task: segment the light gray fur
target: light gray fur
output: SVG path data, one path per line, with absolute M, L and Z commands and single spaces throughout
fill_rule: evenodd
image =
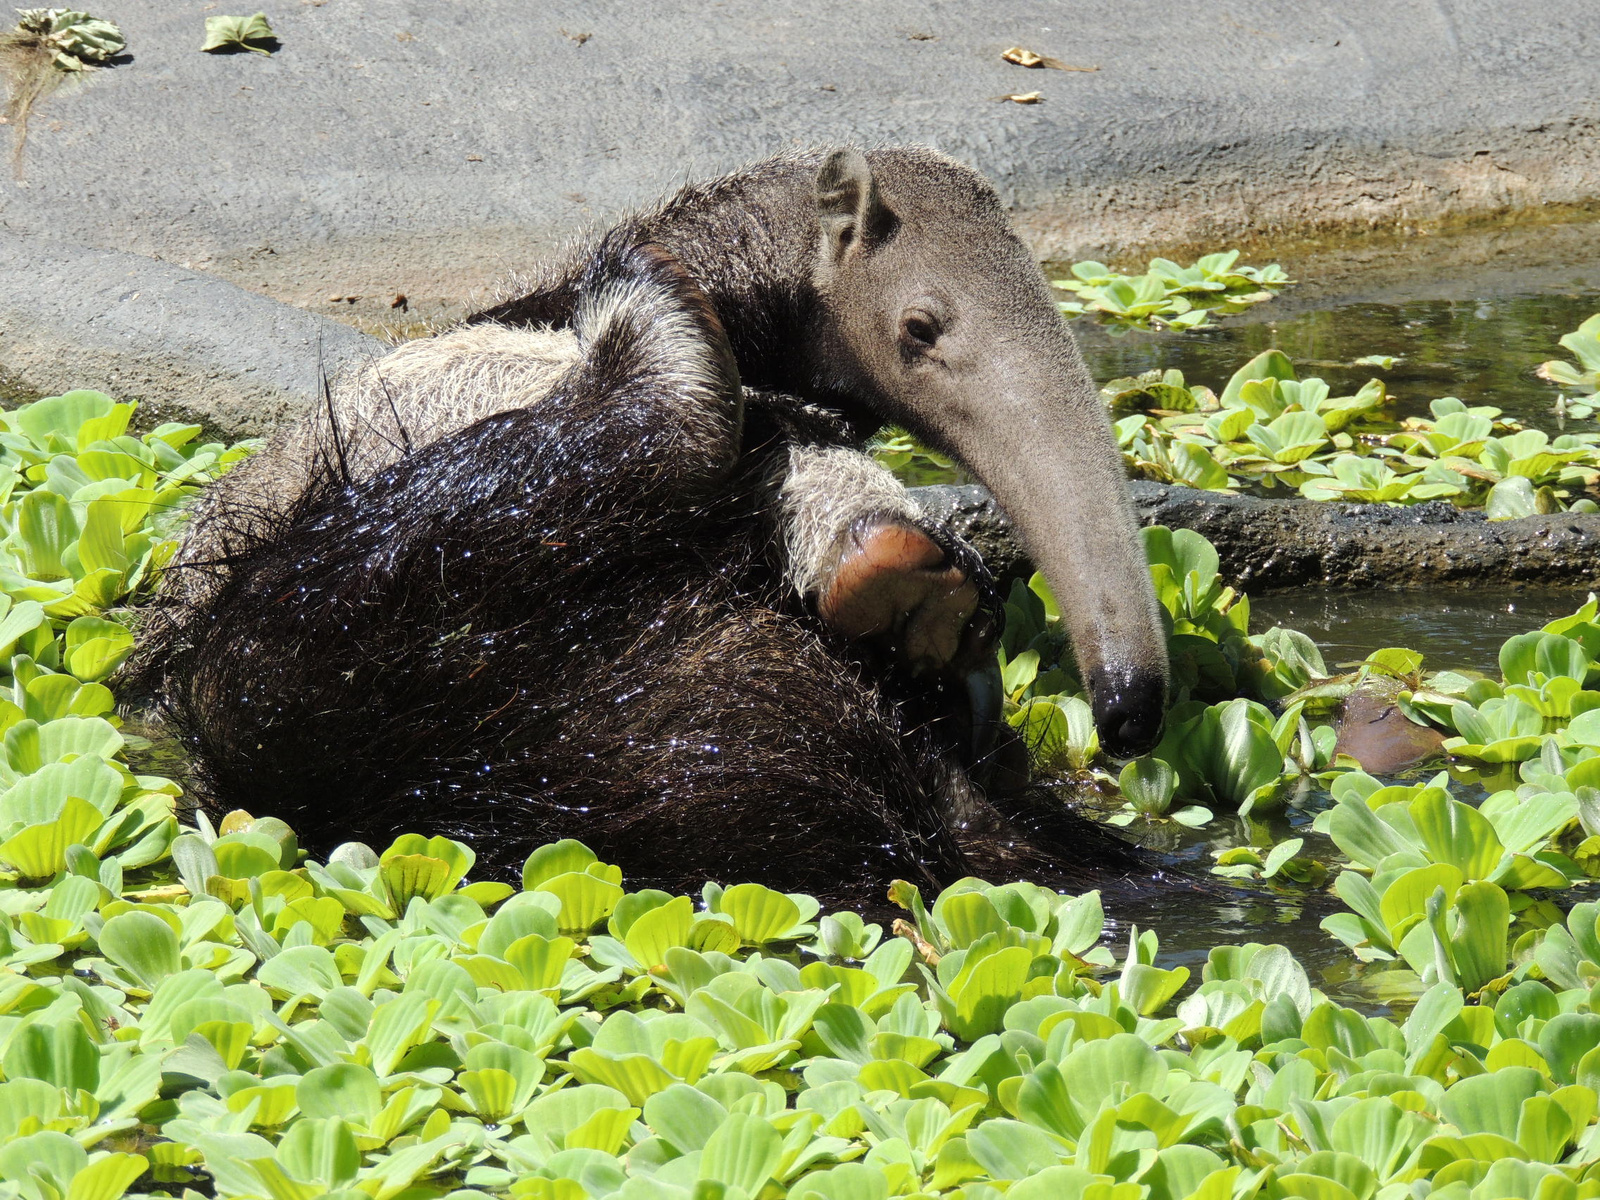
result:
M 829 583 L 829 576 L 847 548 L 846 543 L 858 521 L 879 520 L 919 526 L 926 521 L 904 487 L 887 468 L 862 452 L 840 445 L 796 444 L 790 448 L 786 474 L 777 489 L 779 536 L 786 576 L 798 595 L 814 602 Z
M 572 330 L 518 329 L 488 324 L 461 327 L 448 333 L 407 343 L 335 382 L 328 403 L 273 437 L 256 453 L 209 488 L 195 508 L 178 564 L 208 563 L 224 557 L 231 540 L 271 526 L 294 508 L 316 476 L 319 456 L 338 453 L 351 480 L 365 479 L 397 461 L 410 449 L 430 443 L 495 412 L 531 405 L 545 397 L 580 356 L 578 338 Z

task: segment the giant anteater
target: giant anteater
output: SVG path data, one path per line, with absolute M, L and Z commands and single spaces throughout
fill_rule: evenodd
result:
M 845 901 L 874 904 L 893 875 L 937 883 L 974 869 L 1069 884 L 1147 868 L 1119 841 L 1026 789 L 975 786 L 993 765 L 981 681 L 990 673 L 995 597 L 971 550 L 928 524 L 889 476 L 848 446 L 879 418 L 897 418 L 966 461 L 1002 498 L 1059 594 L 1107 745 L 1133 751 L 1154 738 L 1164 700 L 1165 646 L 1100 403 L 1034 267 L 980 176 L 927 150 L 788 155 L 682 193 L 548 271 L 539 284 L 452 334 L 400 348 L 211 491 L 197 516 L 144 664 L 195 756 L 209 803 L 286 816 L 310 841 L 383 840 L 402 827 L 443 829 L 472 841 L 487 864 L 505 870 L 547 838 L 578 835 L 645 884 L 751 877 Z

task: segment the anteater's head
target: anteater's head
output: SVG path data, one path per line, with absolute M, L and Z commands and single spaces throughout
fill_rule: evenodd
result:
M 1032 256 L 1011 230 L 995 191 L 979 174 L 930 150 L 845 150 L 829 153 L 816 174 L 817 253 L 814 280 L 819 298 L 814 352 L 823 390 L 855 398 L 955 456 L 996 495 L 1058 598 L 1092 701 L 1103 744 L 1118 755 L 1150 748 L 1159 734 L 1167 693 L 1166 639 L 1126 491 L 1123 467 L 1102 402 Z

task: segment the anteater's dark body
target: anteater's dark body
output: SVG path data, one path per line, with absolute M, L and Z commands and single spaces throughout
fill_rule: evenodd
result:
M 516 345 L 517 331 L 492 324 L 396 351 L 410 375 L 377 374 L 222 483 L 200 514 L 144 667 L 197 760 L 207 804 L 283 816 L 314 846 L 355 838 L 381 845 L 400 829 L 441 830 L 471 841 L 487 869 L 508 873 L 540 842 L 578 836 L 640 883 L 690 889 L 704 879 L 754 879 L 856 905 L 879 905 L 892 877 L 939 884 L 975 871 L 1079 887 L 1149 870 L 1124 844 L 1027 789 L 985 791 L 963 676 L 980 661 L 995 603 L 969 550 L 930 529 L 846 445 L 874 419 L 897 419 L 961 457 L 1003 499 L 1058 594 L 1106 745 L 1132 752 L 1154 740 L 1165 703 L 1165 642 L 1100 401 L 1034 267 L 983 180 L 939 155 L 911 150 L 787 157 L 685 192 L 549 272 L 534 290 L 486 314 L 493 322 L 554 327 L 508 355 L 475 347 Z M 899 531 L 913 551 L 901 567 L 873 558 Z M 745 382 L 803 395 L 742 398 Z
M 167 701 L 198 763 L 203 793 L 214 806 L 282 816 L 314 847 L 357 838 L 381 846 L 402 828 L 444 832 L 472 843 L 485 871 L 511 876 L 533 846 L 571 835 L 625 868 L 633 884 L 688 889 L 707 879 L 756 879 L 855 905 L 880 906 L 891 878 L 939 884 L 979 870 L 1083 887 L 1143 867 L 1121 842 L 1026 791 L 1006 796 L 1001 806 L 1055 825 L 1054 837 L 1023 838 L 969 782 L 961 757 L 969 738 L 960 696 L 932 682 L 895 688 L 871 650 L 852 649 L 796 605 L 772 559 L 765 502 L 770 463 L 796 435 L 794 402 L 754 396 L 741 422 L 714 354 L 690 363 L 626 311 L 592 339 L 584 363 L 538 406 L 487 418 L 360 483 L 344 480 L 334 448 L 306 502 L 237 562 L 219 593 L 182 625 L 162 663 Z M 716 345 L 716 322 L 666 257 L 634 249 L 604 266 L 646 277 L 704 323 L 706 342 Z M 705 442 L 707 402 L 722 436 Z

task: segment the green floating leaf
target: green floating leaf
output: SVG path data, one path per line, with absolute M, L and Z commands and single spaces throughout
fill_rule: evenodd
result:
M 751 1196 L 758 1194 L 778 1167 L 783 1151 L 783 1139 L 776 1129 L 762 1117 L 753 1113 L 734 1113 L 728 1117 L 706 1142 L 701 1152 L 699 1176 L 701 1180 L 712 1180 Z
M 98 939 L 100 949 L 107 959 L 126 970 L 146 988 L 153 991 L 160 982 L 181 969 L 178 938 L 171 925 L 152 912 L 134 910 L 112 917 L 105 922 Z
M 1061 1165 L 1067 1152 L 1064 1146 L 1044 1132 L 1023 1123 L 996 1117 L 970 1130 L 966 1143 L 976 1159 L 990 1177 L 999 1180 L 1025 1180 Z M 1053 1178 L 1049 1180 L 1052 1189 L 1059 1185 L 1059 1180 Z M 1062 1194 L 1048 1189 L 1044 1195 Z
M 69 1020 L 52 1026 L 37 1022 L 24 1026 L 13 1035 L 0 1062 L 7 1079 L 38 1079 L 63 1089 L 70 1095 L 80 1090 L 91 1092 L 96 1091 L 100 1081 L 100 1053 L 80 1023 Z
M 98 682 L 110 676 L 132 652 L 135 641 L 131 630 L 115 622 L 96 617 L 85 616 L 74 619 L 67 627 L 65 639 L 66 650 L 64 664 L 75 677 L 84 682 Z M 0 628 L 0 641 L 4 641 L 4 631 Z
M 313 1069 L 302 1076 L 295 1090 L 296 1103 L 303 1114 L 311 1118 L 343 1117 L 368 1125 L 382 1108 L 382 1095 L 377 1078 L 370 1068 L 349 1063 L 339 1063 Z
M 464 844 L 444 837 L 424 838 L 415 834 L 405 834 L 395 840 L 379 859 L 379 876 L 396 912 L 403 912 L 414 897 L 433 900 L 450 892 L 472 867 L 476 857 L 474 852 Z
M 56 819 L 26 827 L 0 844 L 0 861 L 11 865 L 25 878 L 39 880 L 48 879 L 66 869 L 68 849 L 74 845 L 87 844 L 105 822 L 105 816 L 89 802 L 77 796 L 69 796 Z
M 786 895 L 753 883 L 733 885 L 723 892 L 719 905 L 720 911 L 730 917 L 742 943 L 760 946 L 787 937 L 799 936 L 795 932 L 801 921 L 801 912 L 796 902 Z
M 628 929 L 624 942 L 629 952 L 642 967 L 650 969 L 663 965 L 669 948 L 688 945 L 694 920 L 693 904 L 688 897 L 677 897 L 639 916 Z
M 67 551 L 78 539 L 80 526 L 71 504 L 66 498 L 43 489 L 37 489 L 28 493 L 21 502 L 16 535 L 21 544 L 23 570 L 34 579 L 51 580 L 66 578 L 69 572 L 63 561 Z
M 58 1131 L 41 1131 L 12 1141 L 0 1150 L 0 1180 L 21 1182 L 28 1181 L 34 1184 L 32 1194 L 42 1199 L 47 1196 L 66 1196 L 72 1181 L 87 1164 L 88 1154 L 77 1141 Z
M 1077 696 L 1059 696 L 1031 699 L 1007 721 L 1018 729 L 1034 760 L 1047 770 L 1069 771 L 1082 770 L 1098 755 L 1100 749 L 1098 735 L 1089 705 Z
M 597 856 L 580 842 L 572 839 L 565 839 L 537 848 L 527 859 L 522 872 L 521 882 L 524 891 L 533 891 L 543 883 L 562 875 L 573 872 L 582 873 L 598 861 Z
M 375 1008 L 372 1014 L 366 1040 L 372 1054 L 372 1069 L 382 1078 L 388 1076 L 408 1051 L 431 1040 L 433 1019 L 441 1007 L 441 1001 L 427 997 L 418 992 L 407 992 Z
M 1160 759 L 1147 756 L 1129 762 L 1122 770 L 1119 777 L 1119 788 L 1136 811 L 1152 815 L 1161 815 L 1166 813 L 1177 790 L 1178 784 L 1177 774 L 1169 764 Z
M 114 1152 L 100 1157 L 78 1171 L 66 1193 L 66 1200 L 119 1200 L 133 1183 L 149 1168 L 150 1160 L 141 1154 Z
M 343 1186 L 354 1181 L 361 1166 L 361 1155 L 349 1126 L 339 1116 L 319 1119 L 306 1118 L 294 1123 L 280 1142 L 275 1157 L 290 1178 L 303 1182 L 323 1184 L 330 1188 Z
M 586 934 L 608 917 L 624 894 L 621 885 L 586 872 L 568 872 L 540 883 L 537 890 L 551 894 L 560 900 L 561 908 L 557 923 L 563 932 Z

